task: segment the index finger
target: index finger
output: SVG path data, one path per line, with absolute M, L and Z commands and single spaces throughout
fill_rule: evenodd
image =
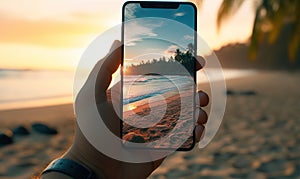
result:
M 205 61 L 203 57 L 201 56 L 197 56 L 196 59 L 196 71 L 198 71 L 204 67 L 205 65 Z

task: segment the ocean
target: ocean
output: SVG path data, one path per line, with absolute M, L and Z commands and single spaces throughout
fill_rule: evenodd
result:
M 0 110 L 44 106 L 59 104 L 73 103 L 73 91 L 74 71 L 62 71 L 40 70 L 22 70 L 0 69 Z M 128 103 L 147 98 L 169 91 L 173 87 L 166 85 L 166 89 L 161 89 L 154 79 L 159 77 L 153 76 L 149 79 L 140 79 L 142 84 L 143 80 L 147 80 L 148 84 L 151 84 L 151 88 L 147 88 L 144 90 L 137 91 L 135 95 L 128 98 L 126 102 Z M 254 74 L 255 70 L 245 70 L 225 69 L 223 71 L 225 79 L 229 79 L 241 77 Z M 210 75 L 212 81 L 220 80 L 220 75 L 213 75 L 215 74 L 219 74 L 219 70 L 212 70 L 214 69 L 205 71 Z M 197 83 L 206 83 L 208 82 L 202 69 L 202 73 L 197 72 Z M 177 77 L 169 77 L 172 79 L 179 82 L 175 84 L 184 86 L 187 81 L 180 79 Z M 147 90 L 148 95 L 144 92 Z M 163 81 L 167 79 L 159 79 Z
M 170 75 L 163 76 L 151 75 L 143 76 L 132 75 L 124 77 L 124 84 L 123 82 L 124 89 L 123 104 L 127 104 L 148 98 L 150 98 L 157 95 L 166 93 L 171 91 L 180 90 L 186 90 L 192 87 L 193 83 L 193 79 L 190 79 L 192 78 L 186 76 Z
M 14 70 L 0 69 L 0 110 L 7 109 L 34 107 L 46 105 L 63 104 L 72 102 L 73 96 L 72 98 L 74 72 L 66 71 L 35 70 Z

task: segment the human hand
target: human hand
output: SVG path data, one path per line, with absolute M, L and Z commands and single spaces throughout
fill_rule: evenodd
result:
M 164 158 L 150 162 L 142 163 L 131 163 L 115 160 L 105 155 L 96 149 L 86 138 L 76 123 L 76 129 L 74 142 L 70 149 L 63 157 L 64 158 L 70 159 L 86 166 L 95 172 L 99 178 L 146 178 L 163 162 Z M 120 137 L 120 120 L 114 108 L 110 97 L 111 91 L 117 90 L 121 87 L 117 84 L 108 90 L 110 84 L 112 79 L 112 75 L 118 68 L 121 63 L 122 57 L 122 46 L 119 41 L 115 41 L 112 46 L 110 53 L 96 64 L 89 76 L 85 84 L 77 95 L 76 102 L 80 100 L 86 100 L 86 94 L 90 92 L 90 90 L 95 90 L 95 96 L 97 107 L 102 119 L 111 132 Z M 196 140 L 198 143 L 204 132 L 204 125 L 207 121 L 207 113 L 199 107 L 199 114 L 195 130 Z M 205 107 L 208 103 L 208 95 L 200 90 L 199 95 L 200 107 Z M 197 70 L 200 70 L 204 65 L 204 59 L 198 56 Z M 55 177 L 63 177 L 63 174 L 54 174 L 49 173 L 46 177 L 51 177 L 51 175 L 55 175 Z M 96 80 L 96 84 L 91 84 L 95 82 Z M 96 89 L 93 88 L 94 85 Z

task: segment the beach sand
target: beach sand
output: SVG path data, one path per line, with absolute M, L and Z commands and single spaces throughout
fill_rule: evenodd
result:
M 147 100 L 142 104 L 138 106 L 131 111 L 124 112 L 123 116 L 125 123 L 123 123 L 123 139 L 127 141 L 138 143 L 148 143 L 146 148 L 158 148 L 175 149 L 180 146 L 185 149 L 191 148 L 193 144 L 193 137 L 191 136 L 193 129 L 194 124 L 193 117 L 193 111 L 194 93 L 192 89 L 184 91 L 180 95 L 177 90 L 177 93 L 169 92 L 173 94 L 166 93 L 164 99 L 166 100 L 154 101 L 152 102 Z M 189 139 L 186 141 L 187 137 Z
M 150 178 L 199 178 L 203 179 L 236 178 L 262 179 L 269 178 L 279 179 L 288 178 L 300 178 L 300 97 L 300 72 L 260 72 L 255 75 L 227 81 L 227 88 L 236 91 L 253 90 L 257 95 L 228 95 L 225 115 L 219 130 L 217 134 L 209 145 L 202 149 L 196 148 L 190 152 L 178 152 L 167 158 L 161 166 L 152 174 Z
M 18 136 L 14 137 L 14 143 L 6 146 L 0 147 L 0 179 L 10 178 L 23 179 L 39 175 L 40 171 L 53 159 L 62 155 L 67 148 L 71 145 L 74 132 L 74 122 L 73 107 L 70 103 L 69 105 L 61 105 L 55 106 L 34 108 L 10 110 L 0 111 L 0 124 L 2 129 L 12 129 L 18 126 L 22 125 L 30 129 L 31 124 L 35 122 L 42 122 L 54 127 L 58 130 L 58 135 L 45 135 L 32 131 L 30 135 L 26 136 Z
M 233 91 L 240 91 L 249 90 L 254 91 L 255 95 L 228 95 L 225 116 L 217 134 L 208 146 L 203 149 L 194 148 L 191 152 L 177 152 L 168 157 L 163 163 L 149 178 L 219 178 L 300 178 L 300 172 L 300 97 L 300 72 L 276 72 L 264 71 L 254 75 L 227 81 L 227 88 Z M 42 135 L 33 132 L 28 136 L 16 137 L 14 143 L 0 148 L 0 178 L 29 178 L 37 174 L 53 159 L 61 155 L 71 145 L 74 132 L 74 117 L 72 105 L 61 105 L 49 107 L 0 111 L 0 120 L 1 128 L 10 129 L 20 125 L 30 126 L 33 122 L 43 122 L 57 128 L 59 133 L 53 136 Z M 201 84 L 201 89 L 208 92 L 209 86 Z

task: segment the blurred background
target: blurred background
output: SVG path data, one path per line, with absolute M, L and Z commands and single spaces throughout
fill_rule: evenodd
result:
M 192 152 L 172 154 L 159 169 L 152 174 L 149 178 L 300 178 L 300 141 L 299 126 L 300 104 L 298 100 L 300 96 L 300 57 L 299 53 L 300 35 L 300 1 L 296 0 L 193 0 L 198 8 L 198 30 L 201 36 L 217 55 L 224 70 L 227 86 L 227 102 L 225 116 L 217 134 L 209 145 L 200 150 L 196 147 Z M 39 171 L 52 159 L 60 155 L 71 144 L 74 128 L 74 116 L 72 106 L 72 93 L 74 73 L 82 53 L 92 40 L 105 31 L 121 22 L 121 8 L 124 1 L 120 0 L 109 1 L 103 0 L 94 1 L 48 0 L 40 1 L 32 0 L 24 1 L 13 0 L 0 2 L 0 161 L 0 178 L 28 178 L 38 175 Z M 56 135 L 41 131 L 32 125 L 38 122 L 58 131 Z M 210 84 L 200 84 L 199 88 L 210 93 Z M 29 131 L 25 134 L 24 129 Z

